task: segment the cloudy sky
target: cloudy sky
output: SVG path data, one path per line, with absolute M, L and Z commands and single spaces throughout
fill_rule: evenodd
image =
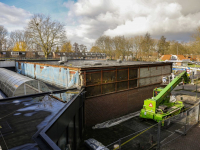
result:
M 108 35 L 112 36 L 121 35 L 130 36 L 143 35 L 147 32 L 149 32 L 153 38 L 159 38 L 163 35 L 169 40 L 188 41 L 190 40 L 190 36 L 200 24 L 200 0 L 73 0 L 4 0 L 0 0 L 0 25 L 3 25 L 10 31 L 24 28 L 32 15 L 36 13 L 42 13 L 46 15 L 50 15 L 53 19 L 65 23 L 68 38 L 72 43 L 77 42 L 80 44 L 84 44 L 90 49 L 92 44 L 100 35 Z

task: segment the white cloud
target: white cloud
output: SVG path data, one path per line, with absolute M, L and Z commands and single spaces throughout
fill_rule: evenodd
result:
M 130 36 L 143 35 L 148 32 L 154 37 L 159 38 L 163 35 L 167 37 L 170 40 L 188 40 L 190 37 L 190 35 L 200 23 L 199 19 L 200 17 L 200 1 L 194 0 L 167 0 L 163 1 L 157 0 L 153 0 L 149 1 L 145 0 L 91 0 L 79 0 L 75 3 L 71 1 L 65 3 L 66 7 L 70 10 L 67 16 L 76 20 L 78 24 L 74 30 L 71 30 L 71 36 L 70 36 L 73 40 L 77 39 L 80 44 L 86 44 L 82 42 L 87 42 L 86 45 L 91 48 L 91 43 L 94 43 L 95 39 L 104 34 L 112 36 L 121 35 Z
M 10 31 L 14 30 L 21 29 L 27 25 L 28 21 L 31 16 L 32 15 L 28 12 L 20 8 L 16 8 L 15 6 L 9 6 L 0 2 L 0 24 L 2 25 Z

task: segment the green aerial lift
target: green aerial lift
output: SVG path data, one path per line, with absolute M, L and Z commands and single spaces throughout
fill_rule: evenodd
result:
M 183 81 L 183 83 L 190 83 L 190 80 L 186 71 L 185 71 L 180 74 L 171 82 L 164 88 L 155 88 L 153 92 L 153 97 L 150 99 L 146 99 L 144 102 L 143 108 L 140 113 L 140 116 L 141 118 L 152 119 L 158 122 L 163 120 L 170 116 L 172 116 L 180 113 L 184 106 L 184 105 L 181 101 L 171 102 L 170 103 L 170 98 L 171 92 L 179 83 Z M 161 124 L 164 125 L 164 123 Z

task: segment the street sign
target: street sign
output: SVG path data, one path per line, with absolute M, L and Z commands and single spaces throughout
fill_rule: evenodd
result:
M 184 68 L 172 68 L 172 70 L 187 70 Z
M 191 70 L 187 69 L 187 73 L 190 73 L 190 71 Z
M 166 83 L 166 77 L 163 77 L 162 79 L 163 83 Z

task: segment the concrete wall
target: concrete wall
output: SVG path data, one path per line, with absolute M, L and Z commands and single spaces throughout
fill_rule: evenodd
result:
M 140 70 L 138 74 L 140 74 L 137 76 L 141 76 L 139 77 L 144 79 L 140 79 L 139 82 L 139 86 L 145 86 L 151 84 L 161 83 L 162 81 L 162 75 L 166 74 L 170 74 L 171 72 L 171 66 L 169 65 L 165 66 L 154 67 L 144 68 L 140 68 Z M 151 76 L 156 76 L 154 77 L 150 77 Z M 149 78 L 145 78 L 145 77 L 149 77 Z
M 74 86 L 78 86 L 81 84 L 80 81 L 79 72 L 75 70 L 71 70 L 67 68 L 63 68 L 48 66 L 41 66 L 37 64 L 25 63 L 20 63 L 16 62 L 16 71 L 21 74 L 28 76 L 35 79 L 41 80 L 48 83 L 65 88 L 68 88 Z
M 145 99 L 150 98 L 153 96 L 153 89 L 156 87 L 160 87 L 160 84 L 156 84 L 158 85 L 154 85 L 150 86 L 122 92 L 110 94 L 102 96 L 91 98 L 86 99 L 85 102 L 85 122 L 86 126 L 90 126 L 115 118 L 120 117 L 126 114 L 131 113 L 132 113 L 141 109 L 143 105 Z

